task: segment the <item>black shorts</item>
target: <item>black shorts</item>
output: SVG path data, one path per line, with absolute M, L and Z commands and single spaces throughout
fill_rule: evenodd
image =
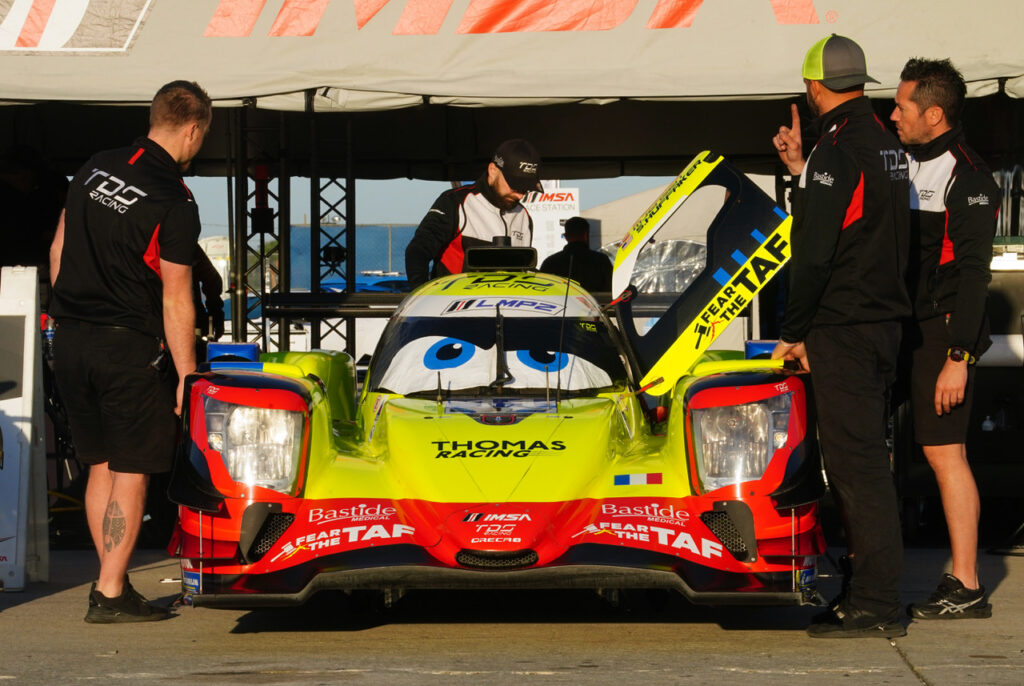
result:
M 170 469 L 175 446 L 178 420 L 175 414 L 176 375 L 167 352 L 159 365 L 150 364 L 159 357 L 162 343 L 156 338 L 128 328 L 99 326 L 73 320 L 58 323 L 54 339 L 54 364 L 57 387 L 66 408 L 73 441 L 79 459 L 86 464 L 108 463 L 109 469 L 116 472 L 150 474 L 165 472 Z
M 947 359 L 947 351 L 951 345 L 950 336 L 945 315 L 917 322 L 918 327 L 912 352 L 911 389 L 915 441 L 922 445 L 947 445 L 965 443 L 971 411 L 975 372 L 974 364 L 968 366 L 968 378 L 963 402 L 942 416 L 936 415 L 934 399 L 937 378 Z

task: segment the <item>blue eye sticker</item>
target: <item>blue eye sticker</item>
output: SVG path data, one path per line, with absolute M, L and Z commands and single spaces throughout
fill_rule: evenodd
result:
M 423 362 L 428 370 L 441 370 L 457 368 L 465 364 L 471 360 L 476 350 L 476 346 L 460 339 L 448 337 L 436 342 L 424 353 Z
M 558 354 L 556 362 L 556 353 L 552 351 L 540 350 L 517 350 L 516 355 L 517 359 L 524 365 L 529 368 L 544 372 L 554 372 L 565 368 L 568 362 L 569 356 L 565 353 Z

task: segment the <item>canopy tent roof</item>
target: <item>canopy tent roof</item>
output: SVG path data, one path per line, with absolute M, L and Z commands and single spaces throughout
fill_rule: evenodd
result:
M 970 3 L 897 3 L 863 0 L 658 0 L 277 0 L 228 0 L 197 2 L 166 0 L 0 0 L 0 68 L 6 76 L 0 84 L 0 100 L 146 103 L 160 83 L 183 77 L 201 81 L 215 99 L 228 102 L 256 97 L 258 106 L 279 109 L 304 109 L 304 90 L 317 88 L 316 107 L 321 110 L 377 110 L 431 103 L 476 106 L 501 106 L 625 98 L 717 98 L 781 97 L 802 89 L 798 72 L 805 50 L 822 35 L 833 31 L 858 39 L 883 90 L 894 87 L 907 56 L 941 54 L 952 57 L 970 83 L 972 95 L 992 94 L 1004 78 L 1007 93 L 1024 96 L 1024 53 L 1018 48 L 1024 7 L 1004 0 L 976 0 Z M 984 27 L 984 38 L 965 26 Z
M 145 130 L 144 111 L 87 107 L 96 104 L 147 104 L 160 84 L 179 78 L 199 80 L 219 106 L 256 108 L 249 120 L 273 129 L 309 126 L 303 111 L 352 114 L 358 175 L 463 178 L 503 138 L 518 134 L 533 139 L 544 154 L 549 176 L 612 176 L 624 173 L 675 173 L 679 162 L 705 146 L 741 158 L 768 160 L 770 133 L 788 117 L 784 100 L 802 93 L 799 69 L 806 48 L 830 31 L 855 38 L 866 50 L 869 72 L 882 83 L 868 94 L 890 98 L 908 55 L 948 56 L 961 68 L 973 96 L 989 96 L 991 116 L 1008 116 L 1013 130 L 977 147 L 1007 150 L 1020 146 L 1021 102 L 1009 100 L 1024 95 L 1024 55 L 1018 37 L 1024 6 L 1002 0 L 976 0 L 968 6 L 853 0 L 383 0 L 0 0 L 0 100 L 15 107 L 0 107 L 12 140 L 38 143 L 52 158 L 71 160 Z M 217 174 L 224 151 L 208 145 L 199 164 L 200 172 Z M 290 153 L 298 157 L 309 152 L 289 143 Z M 963 26 L 984 27 L 984 38 Z

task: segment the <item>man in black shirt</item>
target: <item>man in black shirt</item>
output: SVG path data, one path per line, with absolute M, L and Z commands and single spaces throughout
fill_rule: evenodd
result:
M 612 273 L 612 263 L 605 254 L 589 249 L 589 223 L 583 217 L 572 217 L 564 224 L 564 236 L 567 242 L 561 251 L 547 257 L 540 266 L 540 271 L 555 274 L 575 280 L 588 291 L 605 293 L 611 291 Z
M 169 617 L 169 610 L 149 604 L 130 584 L 126 573 L 141 525 L 149 476 L 170 469 L 176 430 L 175 413 L 180 413 L 185 375 L 195 369 L 192 270 L 200 227 L 197 205 L 180 175 L 199 151 L 212 119 L 210 97 L 194 82 L 176 81 L 161 87 L 151 104 L 149 133 L 128 147 L 98 153 L 83 166 L 72 181 L 50 253 L 50 275 L 53 286 L 52 314 L 58 322 L 55 337 L 55 374 L 65 401 L 79 459 L 90 466 L 85 500 L 88 524 L 100 561 L 100 573 L 90 592 L 87 623 L 149 621 Z
M 862 89 L 869 80 L 862 49 L 852 40 L 833 34 L 812 46 L 804 62 L 803 72 L 808 102 L 821 136 L 805 162 L 800 149 L 799 119 L 793 106 L 793 128 L 783 127 L 773 141 L 781 159 L 799 180 L 794 199 L 789 293 L 780 339 L 772 358 L 798 359 L 812 374 L 820 440 L 830 487 L 844 518 L 851 572 L 846 593 L 807 627 L 809 636 L 823 638 L 906 635 L 900 616 L 899 585 L 902 560 L 902 545 L 897 503 L 886 442 L 888 390 L 894 379 L 903 318 L 912 311 L 904 280 L 909 246 L 908 163 L 898 141 L 876 116 Z
M 967 89 L 962 76 L 948 60 L 912 59 L 905 65 L 895 99 L 896 106 L 891 116 L 901 141 L 909 147 L 911 180 L 910 209 L 916 249 L 912 262 L 916 329 L 908 337 L 913 352 L 911 382 L 915 437 L 935 473 L 945 513 L 952 550 L 952 574 L 944 574 L 939 585 L 927 602 L 910 605 L 910 615 L 916 619 L 989 618 L 992 610 L 976 573 L 980 497 L 967 459 L 966 440 L 974 382 L 974 364 L 989 345 L 985 309 L 999 197 L 999 191 L 985 162 L 966 142 L 958 119 Z

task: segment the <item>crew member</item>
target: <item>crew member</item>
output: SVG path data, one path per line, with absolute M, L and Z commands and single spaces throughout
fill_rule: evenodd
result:
M 99 576 L 90 590 L 87 623 L 148 622 L 169 617 L 169 610 L 146 601 L 129 583 L 127 568 L 141 528 L 149 476 L 170 470 L 185 376 L 195 368 L 194 311 L 192 296 L 192 270 L 200 228 L 198 208 L 181 175 L 199 151 L 211 122 L 211 100 L 195 82 L 175 81 L 161 87 L 151 103 L 149 133 L 128 147 L 96 153 L 74 177 L 50 252 L 50 273 L 54 288 L 51 314 L 56 318 L 55 375 L 65 402 L 78 456 L 90 468 L 85 499 L 87 519 L 100 564 Z
M 820 137 L 805 163 L 802 156 L 798 113 L 792 106 L 792 127 L 782 127 L 772 141 L 791 174 L 800 175 L 794 202 L 789 292 L 781 334 L 772 358 L 796 359 L 813 373 L 819 434 L 829 483 L 842 514 L 848 544 L 851 573 L 846 593 L 812 621 L 807 631 L 812 637 L 833 638 L 906 635 L 900 614 L 899 585 L 903 546 L 886 440 L 888 391 L 894 378 L 901 333 L 901 320 L 912 312 L 904 280 L 909 244 L 909 226 L 907 161 L 898 141 L 876 116 L 862 89 L 865 82 L 877 82 L 867 74 L 863 51 L 853 40 L 833 34 L 810 47 L 802 71 L 808 100 Z
M 542 191 L 540 180 L 540 156 L 530 143 L 521 139 L 512 139 L 504 142 L 498 147 L 482 176 L 474 183 L 443 192 L 436 200 L 419 225 L 406 250 L 406 271 L 410 287 L 414 288 L 424 283 L 430 278 L 464 271 L 465 249 L 477 245 L 490 245 L 495 236 L 507 237 L 511 246 L 531 246 L 533 227 L 531 216 L 520 202 L 529 191 Z
M 605 293 L 611 291 L 612 277 L 612 265 L 607 255 L 589 248 L 589 222 L 581 217 L 572 217 L 565 222 L 564 233 L 566 244 L 561 251 L 546 258 L 540 267 L 540 271 L 555 274 L 575 280 L 588 291 Z
M 991 607 L 976 574 L 980 496 L 967 459 L 966 438 L 974 385 L 974 364 L 990 344 L 985 309 L 999 194 L 989 168 L 965 140 L 959 120 L 966 92 L 965 81 L 949 60 L 913 59 L 908 61 L 901 74 L 892 115 L 900 139 L 910 150 L 910 206 L 915 248 L 911 263 L 916 329 L 910 332 L 912 355 L 911 388 L 915 438 L 936 475 L 952 547 L 952 573 L 943 574 L 937 589 L 926 602 L 910 605 L 909 613 L 916 619 L 982 618 L 991 616 Z

